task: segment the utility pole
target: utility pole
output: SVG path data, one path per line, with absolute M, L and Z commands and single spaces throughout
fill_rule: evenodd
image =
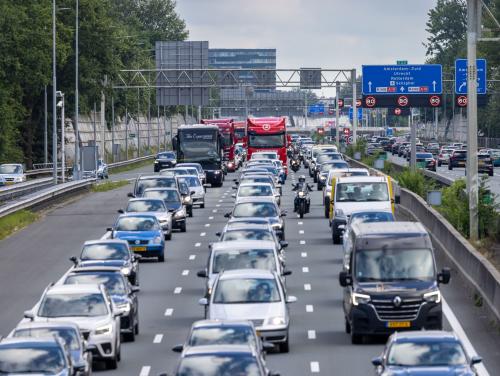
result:
M 304 124 L 304 128 L 306 129 L 308 125 L 308 105 L 307 94 L 307 90 L 303 93 L 305 93 L 304 100 L 304 105 L 305 103 L 304 110 L 304 120 L 305 120 Z
M 481 0 L 467 0 L 467 93 L 468 97 L 467 110 L 468 127 L 467 140 L 467 188 L 469 199 L 469 210 L 470 238 L 473 242 L 479 238 L 478 218 L 478 182 L 477 147 L 477 76 L 476 55 L 478 32 L 481 26 L 478 17 L 481 5 Z
M 48 130 L 48 126 L 47 101 L 47 87 L 45 84 L 44 91 L 44 164 L 47 165 L 48 161 L 48 133 L 47 135 Z M 46 165 L 45 168 L 47 167 Z
M 352 105 L 353 111 L 353 125 L 352 123 L 353 144 L 357 144 L 357 132 L 358 118 L 356 102 L 357 100 L 356 73 L 356 69 L 351 70 L 352 90 L 352 95 L 353 101 Z
M 80 172 L 81 171 L 80 164 L 80 148 L 79 141 L 80 143 L 79 130 L 79 0 L 76 0 L 75 21 L 75 148 L 73 180 L 80 180 L 81 177 Z
M 112 131 L 112 143 L 111 147 L 112 159 L 113 164 L 115 161 L 115 122 L 114 103 L 114 98 L 112 95 L 111 99 L 111 103 L 112 119 L 112 125 L 111 123 Z
M 101 93 L 101 102 L 100 107 L 101 105 L 100 114 L 100 122 L 102 129 L 101 152 L 100 154 L 102 159 L 105 161 L 105 153 L 106 155 L 105 146 L 106 125 L 105 116 L 105 96 L 104 89 Z M 105 86 L 107 82 L 107 78 L 105 78 L 104 84 Z
M 335 124 L 336 132 L 335 140 L 336 144 L 340 151 L 340 136 L 339 117 L 339 108 L 340 88 L 340 82 L 336 81 L 336 111 L 335 120 L 336 118 Z
M 125 119 L 125 151 L 126 153 L 125 160 L 128 160 L 128 131 L 129 133 L 128 126 L 128 110 L 126 106 L 125 112 L 126 110 Z
M 53 0 L 52 19 L 53 38 L 52 45 L 52 60 L 53 65 L 52 70 L 53 70 L 52 85 L 52 97 L 53 101 L 52 106 L 53 125 L 52 134 L 52 151 L 53 173 L 53 183 L 57 184 L 57 122 L 57 110 L 56 106 L 57 102 L 56 89 L 57 85 L 56 72 L 56 0 Z
M 97 177 L 97 161 L 98 157 L 97 148 L 97 139 L 96 120 L 96 102 L 94 102 L 93 124 L 93 128 L 94 146 L 94 165 L 96 177 Z
M 157 153 L 161 152 L 160 151 L 161 146 L 160 135 L 160 110 L 158 105 L 157 108 L 157 138 L 158 136 L 157 143 Z
M 63 184 L 65 181 L 65 102 L 64 95 L 65 94 L 60 91 L 56 91 L 57 96 L 61 98 L 61 101 L 57 103 L 57 107 L 61 107 L 61 179 Z
M 408 118 L 409 128 L 410 126 L 411 137 L 410 142 L 411 140 L 410 153 L 410 167 L 412 171 L 416 171 L 416 134 L 417 132 L 416 125 L 413 120 L 413 112 L 411 107 L 410 109 L 410 114 Z
M 438 110 L 437 106 L 434 110 L 434 132 L 436 140 L 436 142 L 439 138 L 438 125 Z

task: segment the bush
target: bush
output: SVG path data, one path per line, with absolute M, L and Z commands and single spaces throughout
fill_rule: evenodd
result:
M 433 188 L 433 186 L 425 177 L 421 171 L 412 171 L 409 169 L 405 169 L 404 171 L 396 175 L 395 178 L 398 182 L 401 187 L 408 189 L 413 192 L 425 199 L 426 197 L 427 191 Z

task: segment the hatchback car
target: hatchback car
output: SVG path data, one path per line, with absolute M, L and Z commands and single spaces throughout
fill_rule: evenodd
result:
M 289 353 L 289 329 L 290 321 L 288 304 L 298 300 L 293 296 L 287 296 L 280 277 L 274 271 L 251 269 L 249 270 L 238 270 L 226 271 L 219 274 L 215 281 L 212 293 L 209 298 L 203 298 L 199 300 L 200 305 L 207 306 L 207 318 L 218 320 L 251 320 L 262 338 L 279 346 L 281 352 Z
M 190 198 L 192 206 L 197 205 L 201 208 L 205 208 L 205 191 L 206 189 L 201 182 L 198 175 L 186 175 L 177 177 L 178 181 L 182 184 L 183 182 L 187 186 L 190 192 Z
M 219 242 L 230 241 L 258 240 L 261 241 L 274 241 L 278 249 L 283 253 L 283 249 L 288 246 L 288 242 L 279 240 L 277 235 L 267 220 L 265 220 L 261 223 L 250 223 L 248 220 L 242 223 L 237 221 L 228 222 L 222 232 L 217 232 L 216 234 L 219 238 Z
M 162 199 L 140 198 L 135 199 L 130 199 L 126 208 L 127 209 L 119 209 L 118 213 L 122 214 L 131 213 L 141 213 L 152 214 L 156 216 L 161 226 L 165 239 L 166 240 L 171 240 L 172 234 L 172 213 L 168 211 L 167 207 Z
M 417 167 L 418 167 L 430 170 L 436 172 L 437 170 L 437 163 L 432 153 L 426 152 L 428 153 L 416 153 L 416 159 Z
M 26 174 L 25 176 L 23 165 L 19 164 L 0 164 L 0 175 L 4 180 L 6 185 L 25 182 L 26 180 Z
M 449 158 L 448 165 L 448 170 L 451 170 L 456 167 L 466 167 L 467 155 L 467 151 L 465 150 L 453 150 Z
M 44 292 L 40 300 L 33 309 L 24 313 L 25 318 L 34 322 L 57 322 L 70 320 L 77 324 L 90 345 L 94 345 L 92 353 L 94 360 L 100 360 L 105 362 L 108 369 L 116 369 L 121 356 L 120 327 L 120 317 L 123 313 L 116 308 L 104 286 L 92 284 L 93 285 L 71 285 L 49 286 Z
M 254 183 L 248 184 L 241 184 L 238 186 L 238 190 L 236 194 L 232 194 L 232 197 L 236 198 L 237 200 L 241 198 L 248 197 L 267 197 L 274 198 L 279 206 L 280 202 L 280 196 L 279 192 L 275 191 L 272 185 L 268 183 Z
M 173 229 L 178 229 L 182 232 L 186 232 L 186 220 L 187 212 L 185 206 L 183 205 L 182 198 L 177 188 L 149 188 L 144 191 L 144 198 L 153 198 L 162 199 L 167 207 L 168 210 L 173 213 L 172 226 Z
M 391 335 L 381 356 L 372 359 L 376 375 L 409 375 L 416 374 L 424 376 L 445 375 L 473 376 L 477 374 L 474 367 L 483 360 L 478 356 L 468 357 L 463 345 L 457 335 L 451 332 L 439 331 L 419 331 L 417 332 L 397 332 Z
M 176 156 L 175 152 L 169 151 L 165 152 L 162 152 L 157 154 L 155 158 L 154 165 L 154 172 L 158 172 L 166 168 L 171 168 L 176 166 Z
M 151 188 L 173 188 L 178 189 L 177 181 L 174 176 L 165 176 L 152 175 L 148 176 L 139 176 L 136 180 L 134 187 L 134 191 L 128 194 L 128 197 L 132 198 L 141 197 L 146 189 Z
M 204 171 L 203 167 L 198 163 L 180 163 L 176 166 L 181 167 L 193 167 L 197 169 L 197 173 L 202 183 L 202 184 L 206 184 L 206 174 Z
M 454 149 L 442 147 L 437 157 L 437 164 L 439 168 L 442 164 L 448 164 L 450 156 Z
M 141 255 L 141 257 L 156 257 L 159 262 L 164 262 L 165 258 L 164 250 L 165 246 L 164 238 L 160 223 L 159 223 L 155 215 L 138 213 L 120 215 L 112 228 L 106 229 L 111 232 L 112 239 L 119 239 L 127 241 L 132 251 Z

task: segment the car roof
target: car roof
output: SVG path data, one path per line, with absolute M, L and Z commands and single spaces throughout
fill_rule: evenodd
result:
M 259 186 L 271 186 L 271 184 L 267 182 L 256 182 L 254 183 L 250 183 L 240 184 L 239 187 L 246 186 L 244 187 L 248 186 L 252 187 Z
M 458 336 L 453 332 L 446 331 L 440 330 L 427 330 L 425 331 L 417 331 L 397 332 L 394 334 L 392 340 L 395 342 L 416 341 L 420 340 L 424 341 L 435 340 L 440 342 L 445 341 L 460 342 Z
M 276 204 L 276 201 L 274 197 L 264 196 L 254 196 L 252 197 L 244 197 L 238 198 L 238 199 L 235 204 L 246 203 L 271 203 Z
M 247 354 L 255 357 L 256 353 L 254 349 L 248 345 L 222 345 L 218 344 L 216 345 L 194 346 L 187 347 L 181 356 L 185 357 L 198 356 L 213 355 L 236 354 Z
M 45 337 L 11 337 L 5 338 L 0 341 L 0 348 L 4 347 L 13 348 L 20 348 L 24 347 L 28 348 L 32 347 L 61 346 L 61 343 L 54 337 L 49 336 Z
M 39 322 L 41 321 L 35 322 L 29 321 L 27 322 L 22 322 L 18 324 L 14 330 L 14 332 L 17 330 L 33 329 L 46 328 L 70 328 L 80 332 L 79 326 L 76 323 L 68 321 L 57 321 Z
M 148 212 L 130 212 L 128 213 L 122 214 L 117 218 L 119 219 L 127 217 L 135 217 L 150 218 L 154 218 L 156 221 L 156 217 L 153 213 L 149 214 Z
M 361 183 L 365 182 L 369 183 L 376 182 L 386 182 L 387 180 L 385 176 L 352 176 L 350 177 L 341 177 L 337 178 L 337 183 Z
M 127 245 L 128 247 L 128 242 L 124 240 L 116 239 L 101 239 L 97 240 L 89 240 L 84 242 L 84 246 L 88 245 L 105 244 L 118 244 Z
M 179 175 L 175 177 L 178 178 L 194 178 L 199 179 L 199 176 L 197 175 Z
M 228 327 L 253 327 L 252 322 L 244 320 L 200 320 L 192 323 L 192 329 L 203 328 L 207 328 Z
M 273 178 L 271 174 L 256 174 L 246 173 L 242 176 L 241 180 L 248 179 L 263 178 L 263 177 L 271 179 Z
M 357 223 L 353 225 L 353 231 L 354 231 L 362 236 L 377 235 L 403 235 L 408 236 L 423 235 L 427 235 L 428 233 L 424 226 L 419 222 L 409 222 L 398 221 L 392 222 L 389 226 L 384 222 Z
M 218 278 L 223 280 L 227 279 L 250 278 L 273 279 L 275 279 L 275 275 L 269 270 L 259 269 L 237 269 L 233 270 L 228 270 L 223 272 Z
M 356 214 L 371 213 L 385 213 L 393 215 L 392 211 L 391 210 L 375 209 L 369 209 L 367 210 L 360 210 L 351 212 L 351 216 Z
M 251 223 L 253 224 L 248 223 L 232 222 L 228 222 L 225 227 L 225 231 L 229 231 L 248 230 L 267 230 L 272 231 L 272 229 L 268 223 L 269 222 L 259 224 Z
M 212 251 L 218 250 L 222 250 L 245 249 L 273 249 L 277 246 L 274 241 L 266 240 L 236 240 L 232 241 L 217 242 L 212 243 Z
M 167 179 L 171 178 L 170 176 L 156 175 L 142 175 L 137 179 L 141 180 L 150 179 Z
M 60 294 L 70 294 L 93 293 L 101 293 L 100 285 L 94 284 L 76 284 L 74 285 L 55 285 L 50 287 L 47 291 L 47 295 Z
M 231 225 L 235 223 L 244 223 L 253 222 L 255 221 L 264 224 L 270 224 L 269 220 L 267 218 L 263 217 L 242 217 L 240 218 L 230 218 L 228 222 L 227 221 L 227 225 Z
M 117 272 L 121 274 L 121 269 L 120 267 L 108 266 L 92 266 L 86 267 L 88 266 L 84 267 L 80 267 L 74 268 L 69 271 L 67 275 L 85 273 L 100 272 L 117 273 Z
M 177 188 L 173 187 L 154 187 L 150 188 L 146 188 L 144 191 L 144 192 L 149 191 L 177 191 Z
M 135 198 L 129 199 L 129 204 L 130 202 L 145 201 L 157 201 L 163 203 L 165 202 L 163 200 L 159 198 L 155 198 L 139 197 L 140 198 Z

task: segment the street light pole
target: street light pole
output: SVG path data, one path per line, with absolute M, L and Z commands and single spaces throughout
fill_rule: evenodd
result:
M 61 102 L 57 103 L 57 107 L 61 107 L 61 178 L 63 184 L 65 181 L 65 102 L 64 95 L 65 94 L 60 91 L 55 92 L 61 98 Z
M 353 111 L 353 119 L 352 130 L 353 144 L 357 144 L 357 133 L 358 119 L 358 115 L 356 103 L 357 99 L 357 94 L 356 89 L 357 91 L 356 80 L 356 69 L 351 70 L 352 89 L 352 93 L 353 101 L 352 105 Z
M 74 161 L 73 176 L 74 180 L 80 180 L 81 176 L 80 175 L 80 148 L 79 141 L 80 143 L 79 130 L 79 0 L 76 0 L 75 33 L 75 152 Z
M 47 104 L 47 87 L 45 84 L 44 91 L 44 164 L 47 165 L 48 161 L 48 133 L 47 135 L 48 129 L 48 125 Z M 47 166 L 43 167 L 47 169 Z
M 336 118 L 335 124 L 335 128 L 336 132 L 335 137 L 335 141 L 338 148 L 340 148 L 340 136 L 339 117 L 339 108 L 340 88 L 340 82 L 336 81 L 336 111 L 335 120 Z
M 52 151 L 53 173 L 53 183 L 57 184 L 57 122 L 57 110 L 56 106 L 57 102 L 56 93 L 56 87 L 57 83 L 56 76 L 56 0 L 53 0 L 52 3 L 53 8 L 52 11 L 52 30 L 53 34 L 52 47 L 52 56 L 53 64 L 52 68 L 53 72 L 52 81 L 52 95 L 53 99 L 52 108 L 53 123 L 52 136 Z

